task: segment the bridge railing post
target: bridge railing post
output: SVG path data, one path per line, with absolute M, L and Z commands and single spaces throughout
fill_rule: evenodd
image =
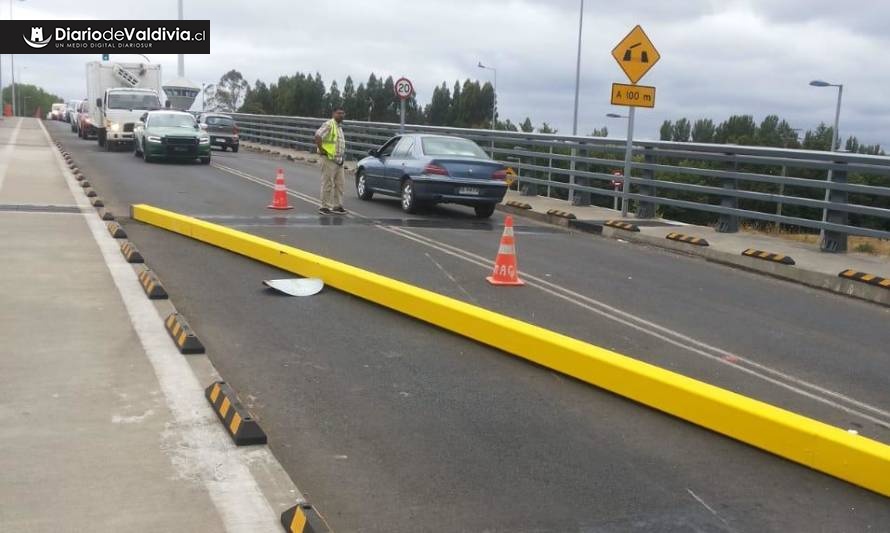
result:
M 572 204 L 578 206 L 589 206 L 591 203 L 591 193 L 584 191 L 575 191 Z M 578 165 L 577 158 L 583 154 L 589 155 L 589 150 L 584 150 L 583 152 L 579 149 L 575 149 L 573 153 L 572 170 L 579 170 Z M 575 176 L 575 185 L 590 186 L 590 179 L 586 177 Z
M 654 171 L 650 169 L 643 169 L 640 177 L 652 183 L 639 184 L 639 194 L 655 198 L 656 194 L 655 180 Z M 657 207 L 657 203 L 648 201 L 640 201 L 634 217 L 644 219 L 656 217 Z M 656 161 L 655 155 L 652 146 L 644 146 L 644 163 L 651 164 Z
M 722 233 L 735 233 L 739 231 L 739 217 L 735 215 L 720 214 L 718 220 L 716 231 Z M 721 197 L 721 207 L 738 209 L 738 201 L 737 197 L 728 195 Z M 722 179 L 722 185 L 725 190 L 737 190 L 737 179 Z M 730 167 L 734 172 L 738 170 L 738 161 L 734 153 L 726 153 L 727 156 L 733 158 Z
M 824 252 L 835 253 L 846 253 L 848 244 L 848 235 L 842 232 L 823 230 L 820 242 L 820 250 Z M 836 224 L 847 225 L 849 217 L 846 211 L 831 210 L 830 206 L 826 206 L 823 210 L 823 221 Z M 847 191 L 832 189 L 828 189 L 826 197 L 831 203 L 846 204 L 848 201 L 848 195 Z M 843 169 L 834 169 L 830 171 L 829 183 L 848 183 L 847 171 L 844 167 Z M 835 161 L 834 164 L 839 165 L 847 165 L 842 161 Z

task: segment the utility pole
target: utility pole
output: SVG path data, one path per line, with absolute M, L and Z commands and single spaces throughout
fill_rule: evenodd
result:
M 177 74 L 179 78 L 184 78 L 184 54 L 179 53 L 178 58 L 178 65 Z M 178 18 L 181 22 L 183 19 L 183 0 L 178 0 Z
M 580 6 L 577 53 L 576 66 L 576 72 L 574 102 L 573 124 L 572 135 L 577 137 L 579 105 L 580 75 L 583 24 L 584 0 L 580 0 Z M 569 203 L 574 205 L 575 201 L 575 193 L 574 189 L 575 179 L 574 171 L 576 167 L 576 163 L 577 149 L 573 147 L 571 153 L 569 183 L 570 186 L 568 194 L 568 199 Z

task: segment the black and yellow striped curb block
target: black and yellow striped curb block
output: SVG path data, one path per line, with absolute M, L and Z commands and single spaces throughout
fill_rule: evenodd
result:
M 84 189 L 86 196 L 91 198 L 94 197 L 98 196 L 98 195 L 95 190 L 89 189 L 90 190 Z
M 168 294 L 153 271 L 147 268 L 139 273 L 138 278 L 140 283 L 149 299 L 168 299 Z
M 204 346 L 182 316 L 178 313 L 174 311 L 165 321 L 165 327 L 179 350 L 181 354 L 200 354 L 205 352 Z
M 555 209 L 551 209 L 547 211 L 547 215 L 555 216 L 568 219 L 573 220 L 577 218 L 573 213 Z
M 747 249 L 741 253 L 746 256 L 789 265 L 796 265 L 795 261 L 789 256 L 772 253 L 754 249 Z
M 666 239 L 682 242 L 699 246 L 709 246 L 709 243 L 705 239 L 697 237 L 687 235 L 673 232 L 666 235 Z
M 125 238 L 127 237 L 126 233 L 123 228 L 119 223 L 115 222 L 108 222 L 106 225 L 109 232 L 113 238 Z
M 281 514 L 281 523 L 285 530 L 290 533 L 312 533 L 329 532 L 330 529 L 324 520 L 311 505 L 307 503 L 303 503 L 288 509 Z
M 205 391 L 205 396 L 211 404 L 215 411 L 237 446 L 267 443 L 267 436 L 253 417 L 240 401 L 236 393 L 226 382 L 218 381 L 210 385 Z
M 609 220 L 604 223 L 604 225 L 615 228 L 635 232 L 639 232 L 640 230 L 638 226 L 634 224 L 620 221 L 613 220 Z
M 850 269 L 840 272 L 838 276 L 845 278 L 881 287 L 886 289 L 890 289 L 890 279 L 867 273 Z
M 531 205 L 527 203 L 510 200 L 506 202 L 506 205 L 515 208 L 528 210 L 533 209 Z
M 99 210 L 99 214 L 100 218 L 104 221 L 114 221 L 115 217 L 111 211 L 109 211 L 100 208 Z
M 78 171 L 77 170 L 74 174 L 75 179 L 78 181 L 82 181 L 86 179 L 86 176 L 81 173 Z
M 97 197 L 94 197 L 91 201 L 92 206 L 95 207 L 104 207 L 104 202 L 101 198 Z
M 91 186 L 90 182 L 84 179 L 84 180 L 81 181 L 79 185 L 83 188 L 86 188 Z
M 137 248 L 129 241 L 126 241 L 121 244 L 121 251 L 127 262 L 132 263 L 144 263 L 144 259 L 141 255 Z

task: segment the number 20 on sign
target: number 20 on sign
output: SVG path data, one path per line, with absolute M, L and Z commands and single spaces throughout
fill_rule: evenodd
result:
M 652 86 L 628 85 L 629 84 L 612 83 L 611 104 L 624 106 L 654 108 L 655 104 L 655 94 L 656 88 Z

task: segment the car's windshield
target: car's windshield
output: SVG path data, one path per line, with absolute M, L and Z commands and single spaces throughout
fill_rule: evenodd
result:
M 222 126 L 234 126 L 234 121 L 230 117 L 208 116 L 205 120 L 207 125 Z
M 111 93 L 108 97 L 108 109 L 126 109 L 153 110 L 160 109 L 160 103 L 157 95 L 152 94 L 130 93 Z
M 473 142 L 465 139 L 449 137 L 422 137 L 422 146 L 424 154 L 430 156 L 453 156 L 470 157 L 484 159 L 488 159 L 487 154 L 477 145 Z
M 148 127 L 162 127 L 185 128 L 189 128 L 194 129 L 196 123 L 194 119 L 191 115 L 175 113 L 161 113 L 159 114 L 154 114 L 149 116 L 147 124 Z

